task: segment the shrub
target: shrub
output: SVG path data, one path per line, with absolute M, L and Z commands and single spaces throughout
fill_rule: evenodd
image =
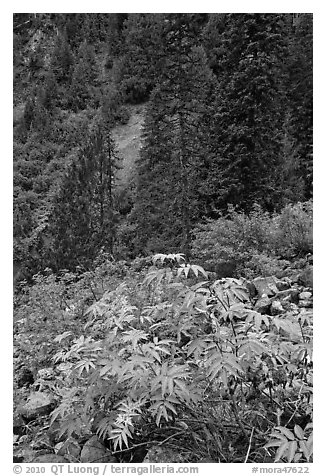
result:
M 244 276 L 250 278 L 257 274 L 266 275 L 275 274 L 289 264 L 286 260 L 296 254 L 312 252 L 312 205 L 310 201 L 304 204 L 287 205 L 278 215 L 272 216 L 256 205 L 248 215 L 242 212 L 238 212 L 230 206 L 228 216 L 213 220 L 198 226 L 193 232 L 195 237 L 192 243 L 192 255 L 206 268 L 217 273 L 218 277 L 227 276 L 235 277 Z
M 300 255 L 313 252 L 313 211 L 312 200 L 304 203 L 297 203 L 293 205 L 287 205 L 275 219 L 276 225 L 279 230 L 278 240 L 277 245 L 279 250 L 285 255 L 295 254 Z
M 62 434 L 82 434 L 84 428 L 91 432 L 94 416 L 101 414 L 95 430 L 117 453 L 154 439 L 162 442 L 176 437 L 193 450 L 201 442 L 204 449 L 217 461 L 234 462 L 248 460 L 248 446 L 255 449 L 250 460 L 263 459 L 259 451 L 263 449 L 277 461 L 288 462 L 310 461 L 312 452 L 311 419 L 312 371 L 312 338 L 311 315 L 302 311 L 298 316 L 290 312 L 281 317 L 264 316 L 252 310 L 247 290 L 242 281 L 228 278 L 209 283 L 205 270 L 199 266 L 186 264 L 182 255 L 160 255 L 154 257 L 154 266 L 148 272 L 140 288 L 136 283 L 126 280 L 115 289 L 107 292 L 87 310 L 83 334 L 78 336 L 65 332 L 55 338 L 61 347 L 54 360 L 65 364 L 65 377 L 58 380 L 61 403 L 52 415 L 52 422 L 59 420 Z M 230 448 L 230 440 L 236 448 Z M 192 457 L 205 456 L 198 453 Z

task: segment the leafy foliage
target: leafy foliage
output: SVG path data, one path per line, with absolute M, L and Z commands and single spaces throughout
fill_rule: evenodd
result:
M 296 255 L 312 252 L 312 206 L 311 202 L 286 206 L 279 214 L 271 215 L 263 210 L 257 204 L 248 215 L 237 211 L 233 207 L 229 207 L 229 216 L 210 221 L 197 227 L 194 231 L 195 238 L 192 244 L 192 255 L 212 271 L 216 272 L 221 276 L 245 276 L 250 278 L 257 275 L 273 275 L 283 270 L 288 263 L 288 259 Z
M 191 425 L 191 417 L 203 410 L 212 422 L 222 419 L 221 408 L 226 412 L 223 418 L 232 423 L 245 439 L 249 439 L 247 422 L 250 413 L 251 424 L 258 430 L 254 438 L 255 444 L 269 452 L 276 448 L 275 461 L 310 461 L 311 450 L 312 344 L 311 316 L 304 314 L 295 315 L 290 312 L 280 317 L 262 315 L 252 309 L 247 289 L 243 280 L 228 279 L 196 282 L 200 274 L 207 278 L 207 274 L 201 267 L 185 263 L 182 254 L 158 254 L 153 257 L 154 267 L 148 271 L 142 284 L 143 302 L 140 306 L 133 301 L 134 285 L 127 281 L 108 291 L 85 312 L 86 320 L 83 333 L 76 337 L 66 332 L 57 339 L 61 348 L 54 357 L 55 362 L 67 365 L 69 370 L 59 385 L 62 399 L 52 418 L 62 422 L 64 434 L 71 434 L 83 421 L 83 427 L 90 428 L 93 417 L 101 411 L 102 416 L 97 425 L 98 434 L 112 444 L 112 448 L 117 452 L 132 447 L 135 439 L 148 438 L 151 430 L 165 434 L 172 425 Z M 220 448 L 218 457 L 222 459 L 225 449 Z M 265 418 L 261 418 L 261 406 L 264 406 Z M 79 389 L 76 395 L 71 389 Z

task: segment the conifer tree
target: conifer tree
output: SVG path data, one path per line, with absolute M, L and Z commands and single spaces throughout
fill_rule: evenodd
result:
M 102 116 L 97 116 L 92 123 L 85 143 L 72 158 L 58 193 L 53 203 L 53 212 L 51 222 L 51 232 L 53 240 L 52 266 L 56 269 L 64 268 L 73 269 L 78 263 L 88 267 L 99 251 L 103 249 L 112 254 L 115 231 L 115 223 L 116 217 L 113 206 L 113 192 L 115 176 L 115 171 L 118 165 L 114 143 L 110 135 L 110 131 Z
M 71 88 L 70 86 L 71 102 L 71 106 L 73 110 L 77 111 L 81 109 L 85 109 L 90 102 L 95 102 L 96 97 L 95 82 L 97 75 L 97 71 L 94 48 L 85 41 L 80 46 L 78 52 L 72 75 Z
M 159 72 L 161 68 L 160 62 L 164 56 L 164 41 L 162 37 L 163 31 L 163 15 L 159 14 L 130 14 L 124 24 L 123 36 L 124 38 L 124 53 L 120 72 L 121 80 L 121 88 L 126 97 L 127 101 L 134 103 L 141 102 L 149 98 L 150 93 L 156 85 Z
M 196 22 L 191 23 L 185 14 L 167 15 L 164 31 L 164 44 L 166 56 L 158 86 L 151 99 L 151 106 L 147 114 L 147 127 L 144 146 L 139 165 L 139 179 L 135 213 L 141 222 L 138 235 L 149 238 L 156 251 L 161 250 L 163 241 L 171 249 L 189 253 L 190 234 L 192 226 L 202 211 L 202 199 L 198 184 L 198 180 L 206 155 L 205 135 L 202 127 L 203 119 L 206 113 L 211 83 L 211 77 L 207 65 L 204 51 L 196 46 L 198 29 Z M 153 209 L 145 205 L 150 194 Z
M 215 98 L 215 109 L 212 133 L 215 140 L 214 176 L 216 181 L 216 207 L 225 211 L 229 202 L 248 211 L 255 201 L 269 209 L 274 209 L 280 193 L 275 173 L 279 170 L 282 154 L 283 127 L 286 109 L 286 98 L 284 90 L 285 76 L 283 64 L 286 60 L 286 36 L 284 35 L 286 24 L 284 15 L 272 14 L 229 14 L 222 18 L 219 24 L 220 34 L 220 43 L 216 49 L 217 58 L 216 69 L 218 76 L 218 85 Z
M 55 76 L 56 81 L 60 84 L 63 83 L 70 82 L 71 78 L 72 71 L 73 65 L 73 55 L 65 32 L 59 32 L 57 36 L 51 60 L 51 68 Z
M 289 126 L 289 134 L 294 144 L 298 159 L 298 167 L 297 174 L 298 180 L 304 180 L 304 199 L 309 199 L 312 197 L 313 137 L 313 43 L 312 39 L 313 35 L 313 21 L 312 14 L 297 14 L 293 19 L 292 34 L 290 39 L 289 52 L 290 56 L 289 65 L 288 100 L 290 113 Z

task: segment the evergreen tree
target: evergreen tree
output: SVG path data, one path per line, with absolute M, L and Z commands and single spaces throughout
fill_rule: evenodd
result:
M 215 156 L 213 174 L 216 191 L 216 207 L 226 211 L 228 203 L 238 205 L 245 210 L 250 210 L 255 201 L 268 209 L 274 209 L 281 192 L 276 179 L 282 159 L 283 126 L 285 121 L 286 99 L 284 90 L 285 76 L 283 65 L 286 59 L 286 19 L 284 15 L 272 14 L 229 14 L 222 18 L 222 32 L 220 38 L 218 64 L 218 85 L 215 98 L 215 108 L 212 134 L 215 139 Z M 221 21 L 219 27 L 221 31 Z
M 203 211 L 203 203 L 198 181 L 207 151 L 205 141 L 205 133 L 202 126 L 208 103 L 211 84 L 211 77 L 206 62 L 206 56 L 202 49 L 197 47 L 198 32 L 196 22 L 190 22 L 186 14 L 170 15 L 165 19 L 164 42 L 166 57 L 159 80 L 160 84 L 152 95 L 150 108 L 147 115 L 145 142 L 139 165 L 139 179 L 135 210 L 139 225 L 138 237 L 142 236 L 144 241 L 149 240 L 154 251 L 162 251 L 163 243 L 171 249 L 189 254 L 190 233 L 193 225 Z M 145 205 L 150 198 L 151 204 Z
M 81 109 L 85 109 L 90 102 L 94 103 L 96 98 L 96 94 L 95 81 L 97 77 L 97 69 L 95 57 L 94 48 L 85 41 L 79 47 L 78 53 L 73 72 L 70 90 L 71 94 L 71 108 L 76 111 Z
M 51 59 L 51 68 L 54 74 L 56 80 L 58 84 L 70 82 L 71 78 L 72 71 L 73 65 L 73 55 L 70 46 L 68 42 L 66 33 L 59 32 L 56 39 L 54 48 Z
M 117 167 L 117 157 L 113 141 L 109 130 L 102 117 L 96 117 L 92 124 L 84 145 L 72 159 L 53 204 L 53 211 L 50 230 L 53 240 L 52 266 L 56 269 L 64 268 L 73 269 L 77 264 L 89 267 L 99 251 L 103 249 L 112 254 L 115 231 L 115 213 L 113 207 L 113 192 L 115 171 Z
M 156 84 L 161 67 L 160 63 L 165 56 L 163 48 L 162 38 L 164 22 L 162 14 L 130 14 L 124 24 L 123 37 L 124 35 L 124 51 L 120 73 L 121 88 L 125 96 L 127 101 L 134 103 L 141 102 L 149 98 L 150 93 Z
M 293 141 L 296 151 L 298 159 L 298 163 L 297 178 L 304 181 L 304 199 L 310 199 L 312 195 L 313 142 L 313 43 L 312 39 L 313 35 L 313 21 L 312 14 L 297 14 L 293 19 L 293 23 L 292 32 L 289 49 L 290 54 L 289 69 L 288 95 L 290 112 L 289 129 L 289 133 Z

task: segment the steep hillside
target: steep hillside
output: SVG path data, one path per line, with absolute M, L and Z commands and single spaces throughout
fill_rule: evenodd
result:
M 135 168 L 135 162 L 138 157 L 141 146 L 141 142 L 142 126 L 143 124 L 146 105 L 135 105 L 130 107 L 130 117 L 127 124 L 119 125 L 114 128 L 112 132 L 112 136 L 115 142 L 117 149 L 122 160 L 120 164 L 122 168 L 117 173 L 118 185 L 123 186 L 127 185 L 134 176 Z

